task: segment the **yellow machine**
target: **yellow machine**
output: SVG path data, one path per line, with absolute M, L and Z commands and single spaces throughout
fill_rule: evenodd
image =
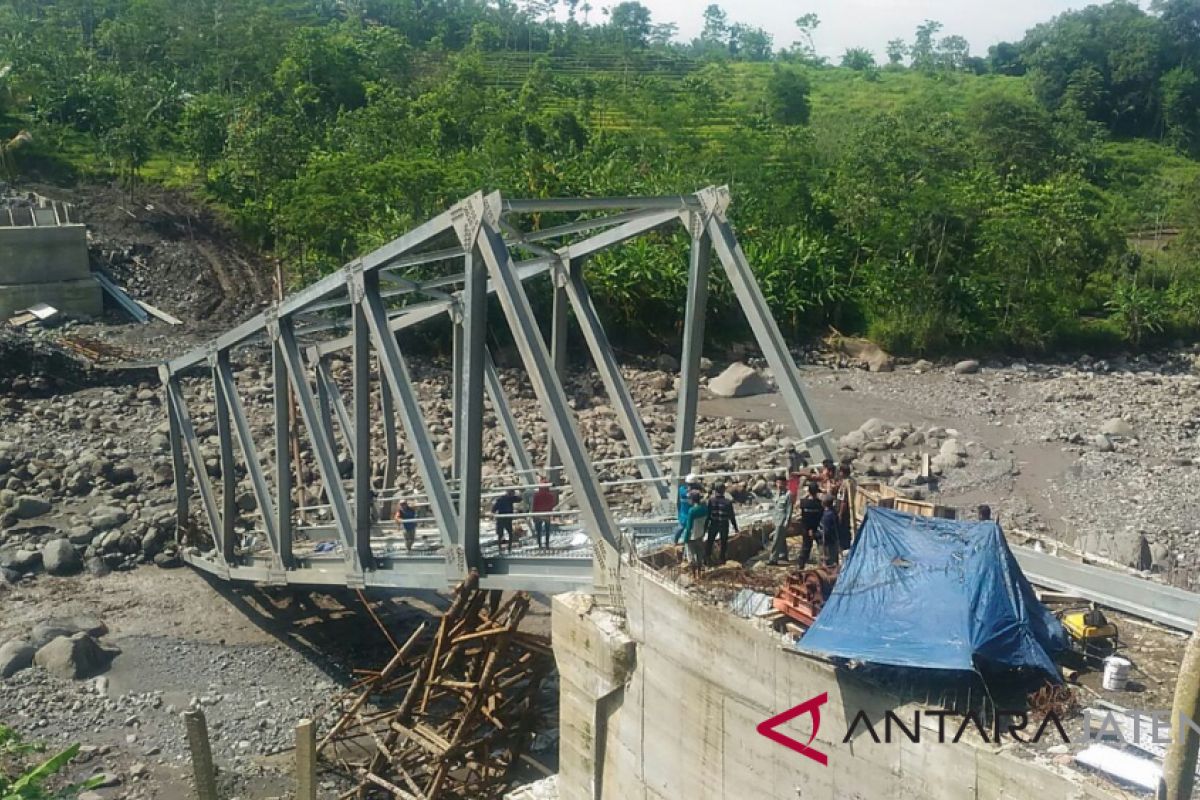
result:
M 1101 661 L 1116 651 L 1119 640 L 1118 628 L 1109 621 L 1101 610 L 1094 608 L 1068 610 L 1059 613 L 1059 618 L 1072 644 L 1072 649 L 1086 660 Z

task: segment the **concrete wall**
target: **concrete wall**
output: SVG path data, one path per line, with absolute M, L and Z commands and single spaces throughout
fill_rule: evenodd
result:
M 0 228 L 0 285 L 52 282 L 85 278 L 90 276 L 85 225 L 65 225 L 52 227 L 28 227 Z
M 563 800 L 743 800 L 747 798 L 909 798 L 922 800 L 1036 798 L 1084 800 L 1123 797 L 1009 749 L 964 743 L 877 744 L 863 735 L 843 745 L 848 719 L 863 708 L 874 722 L 899 704 L 880 690 L 835 671 L 833 667 L 782 649 L 780 639 L 720 609 L 704 606 L 663 583 L 647 570 L 622 568 L 626 619 L 595 609 L 588 595 L 562 595 L 553 600 L 553 635 L 561 679 L 559 792 Z M 815 747 L 830 757 L 824 767 L 757 734 L 756 725 L 824 691 L 829 693 Z M 806 740 L 808 725 L 799 723 L 793 735 Z
M 48 304 L 66 313 L 74 315 L 99 316 L 103 310 L 102 291 L 91 276 L 88 257 L 85 225 L 72 224 L 52 227 L 0 227 L 0 320 L 39 302 Z

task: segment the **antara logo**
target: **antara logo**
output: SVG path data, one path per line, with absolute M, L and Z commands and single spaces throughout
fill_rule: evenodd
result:
M 1044 737 L 1056 734 L 1060 742 L 1067 743 L 1071 741 L 1059 716 L 1051 710 L 1035 727 L 1027 712 L 1019 710 L 998 710 L 990 717 L 990 726 L 974 710 L 961 714 L 946 710 L 916 709 L 907 723 L 891 710 L 885 711 L 882 719 L 873 724 L 866 711 L 860 710 L 854 715 L 841 741 L 848 744 L 857 734 L 868 735 L 875 744 L 890 744 L 904 740 L 919 744 L 934 734 L 928 720 L 937 719 L 935 744 L 957 744 L 973 726 L 982 741 L 992 744 L 1002 744 L 1006 738 L 1022 743 L 1039 743 Z M 821 725 L 821 707 L 828 702 L 828 693 L 823 693 L 761 723 L 755 728 L 759 734 L 824 766 L 828 766 L 828 756 L 812 747 Z M 804 716 L 811 717 L 811 732 L 806 742 L 801 742 L 779 731 L 780 727 Z M 1088 740 L 1102 739 L 1105 729 L 1119 730 L 1118 724 L 1111 719 L 1096 732 L 1088 718 Z M 1155 732 L 1167 728 L 1162 719 L 1156 719 L 1153 726 Z M 1138 718 L 1134 716 L 1134 740 L 1138 738 Z M 1192 727 L 1200 732 L 1200 726 L 1193 722 Z
M 823 766 L 828 766 L 828 756 L 811 747 L 820 727 L 821 719 L 820 707 L 828 701 L 828 693 L 822 693 L 783 713 L 766 720 L 757 726 L 757 732 L 767 738 L 815 761 Z M 802 743 L 780 732 L 776 729 L 806 714 L 812 717 L 811 734 L 807 742 Z

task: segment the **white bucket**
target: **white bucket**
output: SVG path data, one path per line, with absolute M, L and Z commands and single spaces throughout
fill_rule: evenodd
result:
M 1105 666 L 1102 681 L 1103 688 L 1110 691 L 1124 691 L 1128 682 L 1129 674 L 1132 664 L 1128 659 L 1112 656 L 1104 660 Z

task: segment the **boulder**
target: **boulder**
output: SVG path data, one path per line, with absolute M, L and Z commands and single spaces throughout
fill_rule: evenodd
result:
M 1123 419 L 1119 418 L 1112 418 L 1103 423 L 1100 430 L 1101 434 L 1125 438 L 1129 438 L 1135 436 L 1136 432 L 1131 424 Z
M 913 368 L 914 372 L 921 374 L 933 371 L 934 367 L 933 363 L 925 359 L 921 359 L 914 363 Z
M 877 418 L 871 418 L 866 421 L 859 427 L 858 432 L 867 440 L 878 438 L 882 436 L 892 429 L 893 426 L 881 419 Z
M 99 507 L 92 514 L 90 520 L 92 528 L 97 533 L 108 531 L 119 527 L 129 520 L 129 515 L 122 509 L 114 507 Z
M 117 653 L 113 651 L 102 648 L 97 641 L 86 633 L 81 632 L 69 637 L 59 637 L 37 650 L 34 657 L 34 663 L 53 674 L 66 679 L 79 679 L 91 677 L 103 671 Z
M 153 560 L 156 566 L 165 569 L 171 569 L 180 567 L 183 563 L 176 551 L 172 550 L 167 550 L 154 556 Z
M 889 373 L 895 371 L 895 359 L 890 355 L 881 349 L 876 348 L 876 350 L 872 352 L 863 359 L 867 366 L 869 371 L 873 373 Z
M 1106 434 L 1097 434 L 1092 439 L 1092 446 L 1095 451 L 1105 453 L 1109 453 L 1115 451 L 1115 445 L 1111 439 Z
M 7 678 L 19 671 L 32 665 L 36 649 L 27 642 L 19 640 L 10 640 L 0 646 L 0 679 Z
M 29 495 L 22 495 L 17 497 L 13 506 L 13 511 L 18 518 L 25 519 L 34 518 L 45 514 L 49 512 L 51 508 L 51 504 L 46 500 L 40 497 Z
M 62 576 L 75 574 L 82 570 L 82 560 L 79 553 L 69 540 L 62 538 L 51 540 L 42 550 L 44 568 L 50 575 Z
M 709 382 L 709 390 L 716 396 L 729 398 L 753 396 L 769 393 L 771 389 L 765 378 L 756 370 L 743 363 L 739 362 L 733 364 L 718 376 Z
M 41 552 L 34 550 L 18 549 L 8 560 L 7 566 L 14 571 L 24 574 L 28 574 L 36 571 L 42 565 L 42 556 Z
M 35 625 L 30 635 L 31 642 L 35 649 L 39 649 L 57 638 L 64 637 L 70 637 L 80 633 L 85 633 L 95 638 L 103 636 L 109 632 L 105 623 L 98 618 L 82 615 L 73 617 L 53 617 Z
M 680 361 L 670 354 L 663 353 L 658 356 L 655 361 L 656 370 L 671 373 L 677 373 L 680 369 Z
M 943 442 L 939 451 L 940 455 L 960 458 L 965 458 L 968 454 L 967 448 L 958 439 L 952 438 Z
M 974 374 L 979 372 L 980 368 L 980 362 L 976 360 L 964 360 L 955 364 L 954 369 L 955 374 Z
M 963 466 L 964 462 L 960 456 L 952 453 L 940 453 L 931 459 L 931 465 L 932 469 L 940 474 L 948 470 Z

